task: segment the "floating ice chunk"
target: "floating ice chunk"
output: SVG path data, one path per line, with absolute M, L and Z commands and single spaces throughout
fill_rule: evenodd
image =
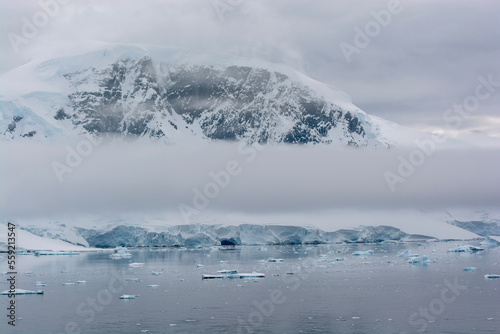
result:
M 496 279 L 500 278 L 500 274 L 488 274 L 483 276 L 485 277 L 483 278 L 488 279 Z
M 126 282 L 127 281 L 139 282 L 141 280 L 138 278 L 125 278 Z
M 221 270 L 217 271 L 217 273 L 222 274 L 237 274 L 238 272 L 238 270 L 234 269 L 232 270 Z
M 229 271 L 225 271 L 219 272 L 215 275 L 205 275 L 207 274 L 202 275 L 202 279 L 225 279 L 246 278 L 264 278 L 266 274 L 254 272 L 250 273 L 240 273 L 239 274 L 237 270 L 233 270 Z
M 462 245 L 460 246 L 459 246 L 449 249 L 448 252 L 472 252 L 483 251 L 484 249 L 482 248 L 470 245 Z
M 43 294 L 43 292 L 42 290 L 38 290 L 36 291 L 20 289 L 16 288 L 17 289 L 10 290 L 6 290 L 0 293 L 2 295 L 8 295 L 13 294 L 17 295 L 34 294 Z
M 136 297 L 136 295 L 123 295 L 118 298 L 120 299 L 135 299 Z
M 35 283 L 35 286 L 46 286 L 46 283 L 38 281 Z
M 268 262 L 283 262 L 283 259 L 270 258 L 269 257 Z
M 159 285 L 157 284 L 151 284 L 149 285 L 148 286 L 148 287 L 155 288 L 159 287 Z
M 202 264 L 197 264 L 197 268 L 201 268 L 205 266 Z
M 86 280 L 80 280 L 76 282 L 78 283 L 76 284 L 86 284 Z
M 66 282 L 61 284 L 64 286 L 71 286 L 76 284 L 73 282 Z
M 152 274 L 154 276 L 161 276 L 162 274 L 162 272 L 153 271 Z
M 129 267 L 135 268 L 139 268 L 143 266 L 145 264 L 143 263 L 131 263 L 130 262 Z
M 462 270 L 466 271 L 474 271 L 478 268 L 474 267 L 467 267 Z
M 424 263 L 428 261 L 428 257 L 426 256 L 419 256 L 421 257 L 416 256 L 418 257 L 413 257 L 408 260 L 408 263 L 415 264 L 420 263 Z
M 352 253 L 352 255 L 357 256 L 369 256 L 374 254 L 373 250 L 369 250 L 365 251 L 356 251 Z
M 79 255 L 79 253 L 74 251 L 37 251 L 33 254 L 36 256 L 47 255 Z
M 342 258 L 336 258 L 336 261 L 344 261 L 344 260 L 343 256 Z

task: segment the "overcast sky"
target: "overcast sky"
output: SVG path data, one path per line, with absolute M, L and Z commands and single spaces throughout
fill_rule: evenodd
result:
M 0 0 L 0 73 L 5 72 L 40 54 L 48 41 L 100 40 L 110 42 L 145 43 L 228 53 L 286 64 L 316 79 L 338 87 L 352 96 L 353 102 L 366 112 L 421 130 L 446 132 L 466 138 L 470 136 L 500 139 L 500 86 L 492 84 L 489 98 L 480 101 L 479 107 L 466 117 L 458 131 L 452 132 L 445 125 L 442 118 L 445 111 L 475 93 L 480 77 L 500 83 L 500 1 L 405 1 L 392 9 L 390 18 L 381 14 L 387 12 L 390 1 L 204 0 L 139 1 L 109 0 L 67 0 L 55 7 L 56 0 Z M 99 148 L 59 183 L 52 167 L 54 161 L 64 162 L 67 153 L 66 144 L 51 146 L 11 143 L 2 147 L 2 159 L 10 162 L 2 167 L 2 218 L 29 216 L 49 216 L 63 211 L 70 213 L 135 210 L 169 210 L 179 215 L 178 205 L 192 203 L 195 187 L 200 189 L 210 182 L 209 171 L 221 171 L 229 160 L 242 162 L 243 172 L 231 180 L 231 185 L 210 202 L 210 209 L 255 212 L 324 210 L 332 207 L 421 208 L 499 206 L 499 150 L 453 150 L 436 153 L 392 191 L 384 175 L 386 171 L 397 172 L 401 156 L 407 158 L 411 152 L 357 152 L 327 148 L 308 150 L 286 148 L 284 153 L 268 150 L 260 155 L 260 160 L 250 163 L 233 147 L 178 149 L 170 147 Z M 355 31 L 374 29 L 362 45 Z M 356 52 L 346 57 L 341 45 L 357 47 Z M 46 3 L 51 15 L 46 21 L 40 3 Z M 383 25 L 376 23 L 373 12 L 387 20 Z M 42 19 L 36 32 L 25 27 Z M 12 38 L 24 38 L 23 43 L 13 43 Z

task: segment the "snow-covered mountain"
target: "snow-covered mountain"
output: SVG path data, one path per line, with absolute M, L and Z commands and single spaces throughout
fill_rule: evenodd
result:
M 70 51 L 60 52 L 61 56 L 42 57 L 0 76 L 0 137 L 9 140 L 19 138 L 46 138 L 75 136 L 88 133 L 101 136 L 131 136 L 171 142 L 178 142 L 191 138 L 215 140 L 241 140 L 251 143 L 326 143 L 344 146 L 388 147 L 403 142 L 409 130 L 392 123 L 367 114 L 352 104 L 348 96 L 334 87 L 318 82 L 288 67 L 257 60 L 181 49 L 173 49 L 151 46 L 92 44 Z

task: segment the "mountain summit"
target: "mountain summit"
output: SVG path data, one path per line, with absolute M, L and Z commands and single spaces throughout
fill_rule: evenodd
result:
M 345 146 L 390 147 L 399 141 L 387 134 L 402 132 L 398 125 L 367 114 L 352 104 L 348 96 L 336 88 L 316 81 L 286 66 L 257 60 L 188 50 L 147 46 L 98 44 L 100 45 L 61 56 L 34 60 L 1 76 L 0 117 L 0 134 L 3 139 L 62 137 L 85 134 L 140 137 L 169 142 L 178 142 L 190 137 L 208 140 L 225 140 L 267 143 L 289 143 L 293 144 L 324 143 Z

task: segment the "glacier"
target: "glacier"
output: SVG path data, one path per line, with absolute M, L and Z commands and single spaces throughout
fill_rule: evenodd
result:
M 244 223 L 237 219 L 217 219 L 217 224 L 201 223 L 170 225 L 169 220 L 161 215 L 141 214 L 118 216 L 84 216 L 55 219 L 44 219 L 40 218 L 15 221 L 18 233 L 18 250 L 74 252 L 114 247 L 113 258 L 130 258 L 130 252 L 125 247 L 181 247 L 192 248 L 201 247 L 259 245 L 265 251 L 267 245 L 317 244 L 340 243 L 358 243 L 401 242 L 481 240 L 481 247 L 495 247 L 500 244 L 498 235 L 486 235 L 479 221 L 490 226 L 489 232 L 495 234 L 499 213 L 494 210 L 478 210 L 473 212 L 457 210 L 426 212 L 408 210 L 399 212 L 367 211 L 363 213 L 347 211 L 333 211 L 324 216 L 316 216 L 315 225 L 305 225 L 302 217 L 295 220 L 290 215 L 254 218 L 247 216 Z M 6 234 L 0 234 L 0 251 L 7 249 Z M 399 257 L 410 258 L 418 255 L 408 250 L 400 252 Z M 455 224 L 456 220 L 476 222 L 472 224 L 464 224 L 462 229 Z M 7 221 L 1 221 L 0 227 L 6 228 Z M 264 223 L 275 220 L 273 224 Z
M 342 229 L 332 232 L 326 232 L 314 227 L 287 226 L 281 225 L 265 225 L 243 224 L 236 226 L 228 226 L 201 224 L 156 227 L 154 231 L 144 227 L 121 225 L 96 228 L 71 227 L 78 233 L 72 242 L 79 243 L 84 239 L 89 248 L 115 248 L 119 250 L 123 247 L 186 247 L 191 248 L 217 246 L 266 245 L 322 244 L 333 243 L 373 243 L 393 241 L 397 242 L 414 241 L 428 241 L 437 239 L 430 236 L 414 235 L 406 233 L 397 228 L 389 226 L 367 226 L 351 229 Z M 39 236 L 55 236 L 40 227 L 24 226 L 18 227 Z M 51 227 L 58 226 L 54 222 Z

